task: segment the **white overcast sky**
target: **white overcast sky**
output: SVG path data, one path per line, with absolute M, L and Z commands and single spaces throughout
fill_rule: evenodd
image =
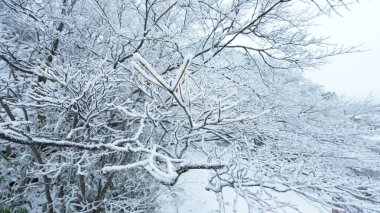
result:
M 341 11 L 342 16 L 335 15 L 329 18 L 322 18 L 320 23 L 321 25 L 313 30 L 317 35 L 330 36 L 330 41 L 348 45 L 358 45 L 362 44 L 361 49 L 365 49 L 369 51 L 338 56 L 331 59 L 330 63 L 320 67 L 315 71 L 307 71 L 306 76 L 316 83 L 323 85 L 326 89 L 351 98 L 366 98 L 370 93 L 380 99 L 380 0 L 360 0 L 360 2 L 350 6 L 350 11 Z

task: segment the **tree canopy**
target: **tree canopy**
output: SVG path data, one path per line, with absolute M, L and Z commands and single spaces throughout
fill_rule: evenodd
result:
M 291 192 L 308 199 L 322 211 L 340 210 L 378 212 L 380 183 L 372 173 L 380 168 L 379 145 L 367 138 L 379 131 L 371 125 L 359 125 L 355 115 L 363 114 L 363 107 L 348 104 L 333 93 L 326 92 L 303 77 L 302 71 L 316 67 L 331 56 L 353 52 L 355 48 L 329 44 L 327 39 L 314 37 L 309 31 L 316 17 L 338 13 L 350 5 L 350 1 L 314 0 L 116 0 L 0 0 L 0 147 L 2 151 L 0 169 L 0 209 L 46 212 L 154 212 L 160 204 L 157 199 L 163 186 L 174 186 L 182 174 L 195 169 L 210 170 L 211 176 L 204 188 L 221 194 L 226 186 L 246 201 L 250 212 L 263 212 L 287 207 L 297 211 L 297 207 L 277 200 L 273 194 Z

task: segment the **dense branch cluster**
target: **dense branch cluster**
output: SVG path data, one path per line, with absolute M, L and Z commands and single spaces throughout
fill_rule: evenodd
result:
M 328 44 L 324 38 L 316 38 L 307 32 L 312 20 L 323 14 L 337 13 L 341 8 L 350 5 L 349 1 L 311 0 L 298 1 L 294 0 L 167 0 L 84 0 L 0 0 L 0 208 L 8 211 L 25 210 L 40 212 L 153 212 L 158 210 L 158 199 L 163 188 L 175 185 L 182 174 L 195 169 L 208 169 L 211 175 L 206 189 L 220 194 L 228 187 L 245 200 L 250 212 L 264 212 L 270 209 L 297 208 L 293 205 L 276 200 L 276 193 L 294 192 L 310 200 L 320 210 L 375 211 L 380 201 L 380 186 L 371 173 L 380 168 L 378 157 L 378 145 L 367 138 L 377 133 L 378 127 L 362 124 L 369 122 L 356 119 L 364 110 L 347 105 L 334 94 L 325 92 L 302 77 L 300 71 L 320 64 L 328 57 L 356 50 Z

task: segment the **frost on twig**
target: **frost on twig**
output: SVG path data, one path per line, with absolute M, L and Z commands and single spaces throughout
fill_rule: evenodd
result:
M 376 212 L 379 201 L 379 183 L 369 176 L 379 165 L 377 144 L 366 138 L 378 134 L 373 107 L 366 104 L 371 113 L 364 115 L 349 112 L 347 105 L 336 96 L 321 90 L 302 77 L 299 70 L 313 68 L 331 56 L 355 51 L 355 48 L 342 48 L 332 45 L 323 38 L 316 38 L 307 32 L 314 18 L 320 18 L 320 11 L 327 13 L 349 4 L 350 0 L 296 1 L 281 0 L 265 1 L 240 0 L 232 1 L 123 1 L 95 0 L 79 1 L 1 0 L 0 43 L 0 204 L 11 212 L 23 211 L 23 207 L 36 212 L 157 212 L 157 196 L 161 191 L 159 182 L 174 185 L 181 175 L 192 169 L 211 169 L 210 190 L 222 193 L 224 187 L 232 187 L 237 197 L 246 201 L 250 212 L 281 211 L 294 205 L 276 199 L 278 193 L 295 193 L 319 205 L 327 212 L 339 208 L 352 212 L 363 211 Z M 224 203 L 220 198 L 221 210 Z
M 169 93 L 182 109 L 185 113 L 188 119 L 188 121 L 192 129 L 196 130 L 208 125 L 221 125 L 225 124 L 245 121 L 255 119 L 270 112 L 266 110 L 256 115 L 242 115 L 222 118 L 221 113 L 232 109 L 238 105 L 239 101 L 231 102 L 228 99 L 233 95 L 230 95 L 218 101 L 216 106 L 208 109 L 198 114 L 197 116 L 193 115 L 192 100 L 197 99 L 189 96 L 190 94 L 194 94 L 198 92 L 190 91 L 185 91 L 184 80 L 186 72 L 189 68 L 192 57 L 191 55 L 186 56 L 182 64 L 177 71 L 175 76 L 170 85 L 140 54 L 134 54 L 135 62 L 132 63 L 132 69 L 136 71 L 144 78 L 148 81 L 164 89 L 168 93 Z M 197 94 L 198 97 L 201 94 Z

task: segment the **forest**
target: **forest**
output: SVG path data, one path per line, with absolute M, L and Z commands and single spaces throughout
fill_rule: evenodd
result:
M 305 78 L 303 73 L 317 68 L 336 55 L 356 53 L 360 48 L 331 43 L 328 38 L 317 37 L 311 33 L 315 20 L 322 16 L 334 16 L 358 3 L 352 0 L 0 0 L 0 213 L 55 212 L 171 212 L 166 209 L 185 198 L 177 199 L 179 193 L 175 190 L 179 182 L 203 174 L 207 174 L 200 191 L 215 194 L 216 212 L 303 212 L 295 203 L 284 201 L 278 197 L 291 193 L 299 199 L 305 200 L 319 212 L 380 212 L 380 104 L 375 102 L 346 100 Z M 226 194 L 235 196 L 232 203 L 222 200 Z

